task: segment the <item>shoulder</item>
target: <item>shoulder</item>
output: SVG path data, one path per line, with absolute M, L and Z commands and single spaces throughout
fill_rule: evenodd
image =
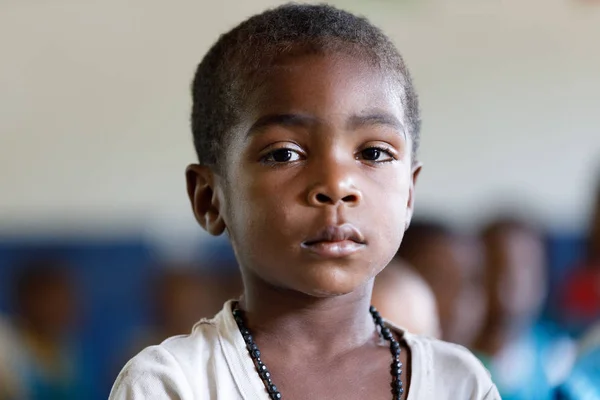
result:
M 120 373 L 111 390 L 110 399 L 128 400 L 148 398 L 170 398 L 175 395 L 179 397 L 183 397 L 181 392 L 186 390 L 185 385 L 185 378 L 181 367 L 173 356 L 163 346 L 152 346 L 145 349 L 128 362 Z
M 190 334 L 172 337 L 160 344 L 145 348 L 125 365 L 114 384 L 110 396 L 110 400 L 129 400 L 151 398 L 168 398 L 193 399 L 195 394 L 194 387 L 196 382 L 208 375 L 209 371 L 203 374 L 199 371 L 206 370 L 207 360 L 213 357 L 215 352 L 219 349 L 218 343 L 219 339 L 216 327 L 212 320 L 204 320 L 196 324 Z
M 413 380 L 416 384 L 419 391 L 428 392 L 422 394 L 423 398 L 442 399 L 449 395 L 448 388 L 454 388 L 452 397 L 476 400 L 495 400 L 500 398 L 488 372 L 480 361 L 472 353 L 462 346 L 422 336 L 406 334 L 405 338 L 411 350 Z
M 418 347 L 418 352 L 430 362 L 435 363 L 436 367 L 452 367 L 461 369 L 464 372 L 471 372 L 475 374 L 482 373 L 487 376 L 489 375 L 483 367 L 482 363 L 468 350 L 462 346 L 429 337 L 418 335 L 411 335 L 408 341 L 412 344 L 411 348 Z

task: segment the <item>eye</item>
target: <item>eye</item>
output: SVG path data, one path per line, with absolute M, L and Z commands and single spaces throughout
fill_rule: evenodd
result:
M 297 161 L 301 159 L 301 155 L 296 151 L 291 149 L 285 148 L 280 148 L 270 152 L 263 157 L 262 161 L 269 163 L 284 163 Z
M 387 162 L 392 161 L 396 159 L 390 150 L 385 148 L 377 147 L 368 147 L 368 148 L 361 150 L 356 158 L 363 160 L 373 162 Z

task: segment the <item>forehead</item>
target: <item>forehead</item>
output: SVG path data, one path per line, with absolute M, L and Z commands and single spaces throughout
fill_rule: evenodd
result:
M 257 86 L 251 95 L 250 112 L 256 114 L 297 111 L 330 120 L 371 110 L 378 110 L 392 114 L 406 126 L 401 98 L 401 86 L 394 77 L 363 59 L 341 53 L 324 55 L 318 54 L 284 57 L 261 73 L 261 77 Z

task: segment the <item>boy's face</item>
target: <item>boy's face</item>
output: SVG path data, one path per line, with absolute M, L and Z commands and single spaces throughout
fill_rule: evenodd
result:
M 243 272 L 277 287 L 320 297 L 350 293 L 373 278 L 391 259 L 397 250 L 412 213 L 414 181 L 420 169 L 411 162 L 411 146 L 397 84 L 373 67 L 344 55 L 309 55 L 285 60 L 269 71 L 268 78 L 253 94 L 252 101 L 230 143 L 222 175 L 217 175 L 205 167 L 191 166 L 188 170 L 188 189 L 198 221 L 214 235 L 227 230 Z

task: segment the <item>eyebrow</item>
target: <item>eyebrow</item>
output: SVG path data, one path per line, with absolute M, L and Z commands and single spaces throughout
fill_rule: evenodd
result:
M 318 118 L 300 114 L 270 114 L 259 118 L 250 128 L 247 133 L 247 137 L 266 128 L 272 126 L 295 127 L 305 127 L 313 125 L 318 122 Z
M 373 114 L 359 115 L 355 115 L 350 118 L 347 124 L 348 129 L 355 130 L 361 127 L 377 125 L 381 125 L 390 127 L 396 130 L 403 135 L 406 136 L 406 131 L 404 126 L 400 120 L 393 115 L 388 113 L 382 112 L 371 113 Z
M 270 114 L 259 118 L 248 130 L 247 137 L 251 135 L 272 126 L 293 127 L 307 127 L 312 126 L 320 122 L 319 118 L 307 115 L 299 114 L 289 114 Z M 399 133 L 406 137 L 406 131 L 404 126 L 400 120 L 391 114 L 383 112 L 374 112 L 376 113 L 361 115 L 352 115 L 346 123 L 347 130 L 355 130 L 364 126 L 382 125 L 390 127 L 394 129 Z

